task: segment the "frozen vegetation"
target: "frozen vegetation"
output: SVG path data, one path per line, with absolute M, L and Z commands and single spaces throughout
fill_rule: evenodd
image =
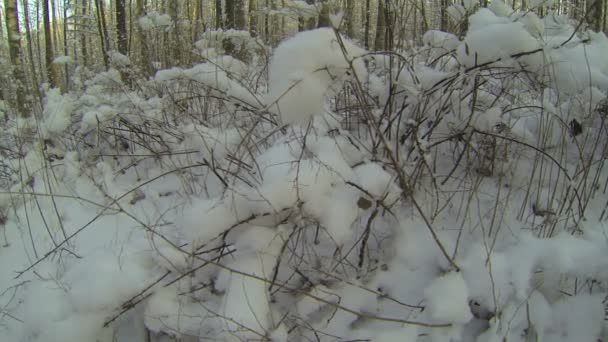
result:
M 159 71 L 151 78 L 122 83 L 132 64 L 124 54 L 110 53 L 112 69 L 93 75 L 82 69 L 76 76 L 79 89 L 62 95 L 56 88 L 47 92 L 43 117 L 14 120 L 2 128 L 3 191 L 0 195 L 0 334 L 2 341 L 76 342 L 99 341 L 509 341 L 607 341 L 604 301 L 608 291 L 608 233 L 606 219 L 608 168 L 603 167 L 607 149 L 608 38 L 602 33 L 576 31 L 577 23 L 546 10 L 543 18 L 531 12 L 513 12 L 497 0 L 488 9 L 469 11 L 470 2 L 449 8 L 453 16 L 470 13 L 468 32 L 462 39 L 447 32 L 428 31 L 420 47 L 392 54 L 371 53 L 330 27 L 304 32 L 285 40 L 273 51 L 244 31 L 208 31 L 196 45 L 201 63 Z M 173 25 L 167 15 L 154 12 L 138 20 L 144 30 Z M 221 43 L 229 38 L 242 54 L 236 58 L 224 54 Z M 298 0 L 293 10 L 304 11 L 307 4 Z M 68 57 L 59 57 L 55 63 L 72 63 Z

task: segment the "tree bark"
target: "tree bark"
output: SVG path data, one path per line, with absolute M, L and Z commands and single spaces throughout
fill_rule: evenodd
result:
M 63 52 L 64 56 L 69 56 L 68 41 L 68 36 L 67 38 L 68 30 L 67 12 L 68 10 L 68 0 L 64 0 L 63 5 Z M 64 80 L 62 83 L 61 91 L 64 92 L 68 91 L 70 88 L 70 81 L 69 68 L 68 64 L 65 64 L 63 70 L 64 68 Z
M 258 35 L 258 27 L 257 0 L 249 0 L 249 30 L 252 36 L 254 37 Z
M 17 0 L 4 0 L 5 10 L 5 17 L 7 28 L 7 32 L 9 47 L 9 55 L 13 69 L 13 74 L 15 81 L 13 90 L 16 94 L 15 100 L 12 104 L 13 107 L 21 117 L 25 117 L 29 116 L 29 112 L 27 109 L 25 93 L 25 80 L 22 60 L 21 43 L 21 38 L 19 30 L 18 13 Z
M 346 34 L 350 37 L 355 39 L 355 0 L 346 0 Z
M 109 40 L 107 36 L 105 17 L 104 9 L 102 0 L 95 0 L 97 15 L 98 32 L 100 37 L 100 44 L 102 56 L 106 69 L 110 68 L 109 67 L 109 59 L 108 54 Z
M 35 59 L 32 47 L 34 41 L 32 38 L 30 26 L 29 11 L 28 1 L 23 1 L 22 4 L 24 16 L 23 15 L 26 35 L 27 47 L 29 62 L 28 64 L 30 69 L 32 89 L 35 97 L 37 101 L 41 101 L 41 96 L 39 87 L 39 83 L 37 77 L 36 68 L 34 63 Z
M 327 0 L 322 2 L 322 3 L 317 25 L 318 28 L 323 27 L 331 27 L 330 16 L 330 5 Z
M 149 50 L 146 38 L 146 34 L 139 24 L 136 27 L 137 43 L 139 48 L 138 59 L 138 64 L 143 74 L 147 76 L 151 75 L 151 70 L 149 60 Z M 145 4 L 145 0 L 136 0 L 136 20 L 146 15 Z
M 51 88 L 54 88 L 58 86 L 58 80 L 54 71 L 53 68 L 54 53 L 50 20 L 49 1 L 45 0 L 43 3 L 43 19 L 45 42 L 45 64 L 47 80 Z
M 118 51 L 122 54 L 126 56 L 128 55 L 128 41 L 126 21 L 126 13 L 125 0 L 116 0 L 116 23 L 117 41 Z
M 181 41 L 181 27 L 179 17 L 178 15 L 179 11 L 179 2 L 176 0 L 168 1 L 168 13 L 174 25 L 172 30 L 168 36 L 170 37 L 170 40 L 168 48 L 168 55 L 169 59 L 166 64 L 167 66 L 172 65 L 180 65 L 182 56 L 181 53 L 182 46 Z
M 244 4 L 243 0 L 225 0 L 225 14 L 226 12 L 225 27 L 226 29 L 243 30 L 246 26 L 246 22 Z M 235 51 L 235 46 L 230 38 L 225 38 L 223 41 L 223 45 L 226 55 L 232 55 L 240 59 L 244 59 L 243 51 Z
M 216 21 L 216 29 L 219 29 L 217 30 L 224 28 L 224 24 L 222 6 L 222 0 L 215 0 L 215 7 L 216 13 L 215 17 Z
M 376 27 L 376 31 L 374 45 L 374 50 L 378 51 L 386 49 L 385 41 L 386 37 L 386 12 L 385 7 L 384 0 L 379 0 L 378 3 L 377 22 Z
M 88 0 L 82 0 L 81 5 L 81 22 L 80 31 L 81 29 L 80 36 L 80 52 L 82 56 L 82 65 L 87 67 L 88 63 L 87 39 L 86 28 L 89 25 L 85 25 L 86 21 L 87 14 Z
M 371 12 L 370 14 L 371 8 L 371 3 L 370 5 L 371 0 L 366 0 L 365 10 L 364 31 L 364 44 L 366 49 L 369 49 L 370 45 L 369 42 L 370 30 L 370 26 Z
M 448 21 L 447 12 L 448 4 L 448 0 L 441 0 L 440 3 L 440 30 L 446 32 L 448 29 Z
M 200 33 L 205 31 L 205 25 L 204 21 L 202 1 L 198 0 L 197 0 L 195 5 L 194 8 L 194 24 L 192 30 L 192 41 L 195 42 L 199 39 L 199 35 Z

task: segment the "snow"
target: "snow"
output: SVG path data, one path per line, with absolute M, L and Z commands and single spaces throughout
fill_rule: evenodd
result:
M 65 96 L 61 94 L 59 89 L 50 89 L 47 94 L 45 106 L 43 112 L 44 121 L 42 134 L 47 137 L 51 137 L 53 135 L 63 133 L 72 122 L 72 113 L 74 106 L 74 100 L 69 96 Z
M 73 63 L 73 60 L 71 56 L 58 56 L 53 60 L 53 64 L 64 65 Z
M 129 66 L 131 63 L 129 57 L 117 51 L 109 51 L 108 53 L 112 65 L 118 68 L 123 68 Z
M 161 29 L 165 31 L 169 31 L 173 23 L 170 16 L 167 14 L 161 14 L 157 12 L 153 11 L 146 15 L 138 18 L 138 23 L 142 30 L 147 31 L 157 29 Z
M 422 40 L 424 44 L 434 48 L 443 48 L 446 50 L 450 51 L 455 49 L 459 43 L 458 38 L 454 34 L 440 31 L 436 30 L 428 30 L 423 36 Z
M 433 30 L 424 33 L 421 46 L 388 56 L 367 56 L 365 50 L 328 27 L 297 33 L 272 49 L 246 31 L 208 30 L 192 48 L 199 61 L 162 70 L 131 88 L 120 75 L 131 63 L 128 57 L 112 51 L 110 69 L 95 74 L 79 71 L 76 88 L 67 93 L 46 88 L 43 111 L 33 118 L 5 118 L 0 141 L 2 157 L 0 205 L 0 333 L 5 341 L 119 341 L 220 340 L 323 341 L 346 340 L 403 341 L 599 341 L 606 337 L 605 311 L 608 279 L 608 229 L 603 216 L 608 197 L 605 193 L 605 109 L 608 84 L 608 37 L 583 30 L 566 43 L 577 24 L 550 11 L 548 2 L 533 1 L 546 15 L 513 10 L 499 0 L 484 9 L 468 1 L 448 8 L 450 16 L 471 16 L 464 36 Z M 138 20 L 144 30 L 170 30 L 173 25 L 168 15 L 151 12 Z M 230 38 L 247 56 L 226 56 L 221 42 Z M 302 1 L 288 1 L 292 11 L 318 11 Z M 79 63 L 61 55 L 55 63 Z M 574 133 L 573 121 L 579 122 L 582 132 Z
M 279 115 L 284 123 L 307 124 L 313 116 L 320 114 L 325 110 L 324 101 L 327 92 L 334 79 L 342 79 L 350 70 L 349 60 L 364 55 L 364 51 L 342 36 L 345 52 L 342 51 L 334 31 L 329 28 L 322 28 L 314 30 L 302 32 L 282 42 L 274 51 L 269 67 L 270 106 Z M 355 74 L 359 77 L 365 77 L 361 60 L 356 60 L 353 64 Z
M 516 54 L 529 52 L 538 49 L 540 45 L 525 28 L 521 22 L 512 22 L 506 18 L 499 17 L 495 15 L 487 9 L 482 9 L 470 17 L 469 25 L 469 29 L 463 42 L 458 48 L 457 52 L 458 60 L 467 67 L 472 67 L 478 65 L 503 59 L 507 59 Z M 524 56 L 521 60 L 527 66 L 536 69 L 541 62 L 539 60 L 542 56 L 538 54 L 533 54 L 528 56 Z
M 366 163 L 355 168 L 355 171 L 357 182 L 366 192 L 374 197 L 374 199 L 380 199 L 388 203 L 392 203 L 401 194 L 397 186 L 394 182 L 394 177 L 381 167 L 383 166 L 376 163 Z
M 469 296 L 467 286 L 461 274 L 454 272 L 450 272 L 434 280 L 425 291 L 425 298 L 428 303 L 428 308 L 432 317 L 438 321 L 461 324 L 469 322 L 473 317 L 470 311 L 468 300 Z

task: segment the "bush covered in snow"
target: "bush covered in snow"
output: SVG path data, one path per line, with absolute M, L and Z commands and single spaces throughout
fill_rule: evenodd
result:
M 267 72 L 262 67 L 268 49 L 245 32 L 209 31 L 196 46 L 204 61 L 194 66 L 159 70 L 153 78 L 126 85 L 122 77 L 132 66 L 125 55 L 111 55 L 115 68 L 82 80 L 81 90 L 66 94 L 49 89 L 42 117 L 15 121 L 4 128 L 2 142 L 4 191 L 0 197 L 0 219 L 5 247 L 0 248 L 1 333 L 11 341 L 242 341 L 340 341 L 599 341 L 608 335 L 603 313 L 608 279 L 608 232 L 605 225 L 607 132 L 608 40 L 603 33 L 575 32 L 575 27 L 555 14 L 505 12 L 497 0 L 489 9 L 451 8 L 452 13 L 470 12 L 468 33 L 461 39 L 447 32 L 427 31 L 419 48 L 392 54 L 372 54 L 329 27 L 300 33 L 280 44 L 272 53 Z M 168 28 L 173 24 L 154 12 L 138 21 L 143 29 Z M 249 54 L 243 60 L 223 54 L 224 38 Z

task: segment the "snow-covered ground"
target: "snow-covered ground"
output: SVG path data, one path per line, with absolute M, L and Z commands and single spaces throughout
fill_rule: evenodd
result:
M 245 32 L 207 32 L 195 46 L 205 61 L 195 66 L 163 70 L 129 90 L 120 76 L 131 64 L 126 56 L 113 54 L 114 68 L 88 78 L 83 70 L 76 76 L 80 89 L 69 94 L 48 91 L 43 117 L 14 121 L 2 131 L 7 187 L 0 197 L 0 336 L 2 341 L 78 342 L 89 341 L 567 341 L 606 341 L 608 333 L 604 318 L 608 276 L 608 231 L 605 222 L 607 171 L 603 166 L 608 140 L 605 124 L 608 83 L 608 39 L 601 33 L 574 30 L 578 24 L 548 11 L 542 19 L 532 12 L 514 13 L 498 0 L 488 9 L 473 10 L 464 39 L 437 30 L 425 33 L 422 47 L 392 55 L 372 54 L 328 28 L 299 33 L 274 49 L 265 78 L 263 46 Z M 220 43 L 227 36 L 248 56 L 242 61 L 222 54 Z M 448 11 L 455 16 L 469 9 L 456 4 Z M 146 25 L 164 25 L 157 13 Z

